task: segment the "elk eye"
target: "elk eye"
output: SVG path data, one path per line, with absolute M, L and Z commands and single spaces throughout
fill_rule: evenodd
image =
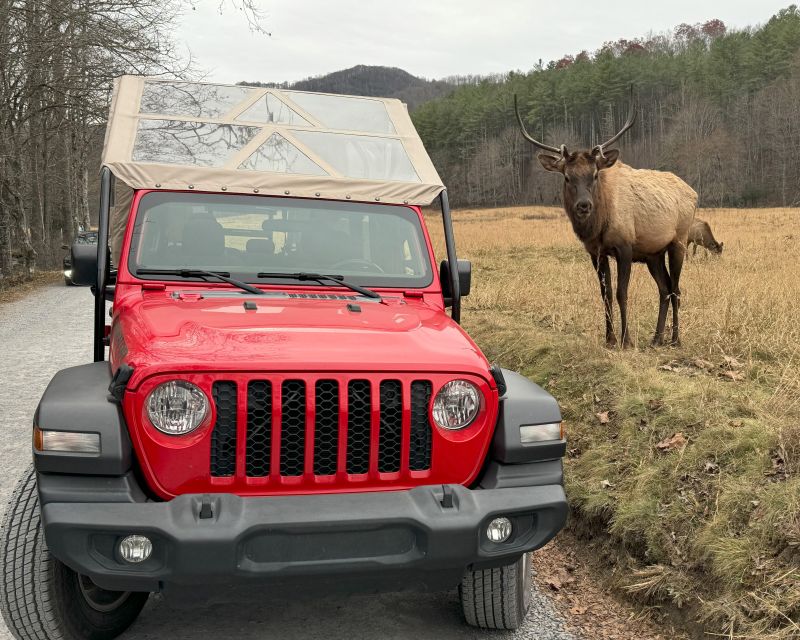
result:
M 565 182 L 569 183 L 570 181 L 570 177 L 565 174 L 564 176 Z

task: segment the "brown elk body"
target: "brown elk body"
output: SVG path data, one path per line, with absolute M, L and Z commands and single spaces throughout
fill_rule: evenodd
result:
M 673 173 L 632 168 L 618 161 L 619 150 L 605 148 L 617 140 L 634 123 L 635 111 L 631 99 L 631 114 L 622 130 L 607 142 L 588 151 L 570 153 L 563 144 L 560 148 L 543 145 L 528 135 L 515 104 L 515 110 L 524 136 L 535 146 L 557 155 L 539 154 L 539 161 L 546 170 L 560 173 L 564 176 L 563 199 L 564 208 L 575 233 L 588 252 L 598 276 L 605 311 L 606 343 L 610 346 L 618 344 L 613 328 L 612 286 L 609 257 L 617 261 L 617 301 L 620 308 L 620 328 L 623 347 L 632 345 L 628 329 L 627 309 L 628 289 L 633 262 L 645 262 L 660 291 L 659 313 L 653 343 L 662 345 L 667 313 L 671 300 L 673 312 L 672 345 L 679 344 L 680 277 L 689 235 L 697 205 L 697 193 Z
M 701 246 L 713 253 L 719 255 L 723 252 L 724 242 L 717 242 L 713 235 L 712 231 L 708 222 L 696 218 L 690 230 L 687 246 L 687 250 L 689 244 L 694 244 L 692 255 L 696 255 L 697 247 Z

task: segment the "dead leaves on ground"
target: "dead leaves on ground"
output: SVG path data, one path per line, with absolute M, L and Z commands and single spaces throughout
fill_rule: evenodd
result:
M 688 444 L 688 440 L 682 432 L 678 432 L 664 439 L 657 444 L 656 447 L 659 451 L 666 452 L 677 450 L 681 450 Z
M 609 411 L 604 411 L 602 412 L 596 413 L 595 415 L 600 423 L 601 424 L 608 424 L 610 421 Z
M 659 370 L 685 375 L 691 377 L 702 375 L 715 375 L 724 381 L 733 382 L 739 382 L 745 380 L 744 364 L 735 357 L 724 355 L 718 364 L 702 358 L 696 358 L 684 361 L 672 360 L 658 366 Z

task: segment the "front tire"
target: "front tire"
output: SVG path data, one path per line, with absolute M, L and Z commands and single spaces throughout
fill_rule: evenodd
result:
M 3 587 L 0 596 L 0 610 L 7 626 L 17 640 L 110 640 L 125 631 L 134 621 L 147 601 L 148 593 L 118 592 L 101 589 L 88 578 L 73 571 L 51 555 L 47 547 L 41 527 L 35 472 L 30 466 L 18 484 L 7 506 L 0 537 L 4 552 L 0 568 L 3 578 Z
M 514 563 L 503 567 L 466 572 L 459 588 L 463 612 L 467 623 L 473 626 L 487 629 L 506 630 L 516 630 L 522 625 L 530 605 L 532 583 L 530 553 L 525 553 Z

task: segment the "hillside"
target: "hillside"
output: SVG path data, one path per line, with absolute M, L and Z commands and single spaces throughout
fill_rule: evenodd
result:
M 238 83 L 243 85 L 280 88 L 341 94 L 397 98 L 408 104 L 410 110 L 414 110 L 424 102 L 445 96 L 456 88 L 451 83 L 439 80 L 429 80 L 415 76 L 399 68 L 381 66 L 357 65 L 357 66 L 323 75 L 309 78 L 292 83 L 271 83 L 246 81 Z
M 561 177 L 542 171 L 533 148 L 519 134 L 513 111 L 513 94 L 517 94 L 529 132 L 547 144 L 589 148 L 614 134 L 626 119 L 629 84 L 634 84 L 638 103 L 636 126 L 619 142 L 623 160 L 633 166 L 674 171 L 698 191 L 703 206 L 793 206 L 800 202 L 800 162 L 789 150 L 800 145 L 800 10 L 792 4 L 760 25 L 733 31 L 718 19 L 695 25 L 681 24 L 669 33 L 609 42 L 595 52 L 575 51 L 526 73 L 512 72 L 503 80 L 462 86 L 446 97 L 425 103 L 413 114 L 414 122 L 457 206 L 494 206 L 521 203 L 554 203 L 559 200 Z M 535 46 L 531 48 L 531 59 L 535 59 Z

